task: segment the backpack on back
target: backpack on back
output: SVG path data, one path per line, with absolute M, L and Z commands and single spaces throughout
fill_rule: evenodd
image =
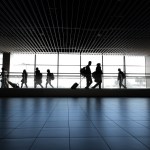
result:
M 124 72 L 120 73 L 122 74 L 122 78 L 125 79 L 126 77 L 125 73 Z
M 51 80 L 54 80 L 54 74 L 52 72 L 50 76 Z
M 84 67 L 80 69 L 80 74 L 85 77 L 86 77 L 87 72 L 86 71 L 86 67 Z

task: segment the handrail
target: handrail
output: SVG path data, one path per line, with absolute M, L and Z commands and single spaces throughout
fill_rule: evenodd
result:
M 81 82 L 82 76 L 81 77 L 80 73 L 58 73 L 60 74 L 54 73 L 55 79 L 51 82 L 53 83 L 55 88 L 62 88 L 60 87 L 68 88 L 72 86 L 70 85 L 76 82 L 78 83 Z M 138 88 L 136 87 L 146 88 L 146 82 L 147 78 L 149 81 L 150 77 L 150 73 L 126 73 L 126 77 L 125 81 L 127 85 L 128 86 L 126 87 L 131 86 Z M 104 73 L 103 76 L 102 88 L 116 88 L 118 87 L 118 83 L 117 80 L 118 74 L 116 73 Z M 10 72 L 9 75 L 9 79 L 11 82 L 18 83 L 20 86 L 21 84 L 22 72 Z M 29 86 L 27 87 L 34 87 L 34 72 L 28 72 L 28 82 Z M 43 73 L 42 83 L 45 87 L 47 73 Z M 84 80 L 84 83 L 82 80 L 82 84 L 81 88 L 84 88 L 86 83 L 86 80 Z M 93 84 L 95 84 L 94 79 L 93 80 Z M 68 85 L 63 85 L 63 84 L 67 84 Z M 1 80 L 1 75 L 0 78 Z M 65 82 L 68 81 L 70 82 Z M 1 81 L 0 83 L 1 85 Z M 58 83 L 60 84 L 57 84 Z

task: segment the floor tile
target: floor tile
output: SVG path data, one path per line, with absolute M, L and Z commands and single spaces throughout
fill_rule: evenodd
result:
M 99 137 L 99 135 L 96 129 L 92 128 L 71 128 L 70 131 L 70 137 L 74 137 L 72 138 L 76 137 L 77 138 L 81 138 L 82 137 L 83 138 L 88 137 L 86 138 L 95 137 Z
M 132 135 L 138 137 L 150 137 L 150 129 L 149 129 L 145 127 L 146 128 L 142 127 L 144 128 L 123 128 Z
M 0 129 L 4 129 L 9 128 L 7 129 L 11 128 L 9 129 L 14 128 L 15 128 L 19 126 L 22 122 L 17 122 L 19 121 L 15 122 L 17 121 L 9 121 L 5 122 L 0 122 Z
M 42 129 L 38 137 L 39 138 L 57 138 L 55 137 L 60 138 L 58 137 L 63 138 L 69 138 L 69 128 L 47 128 L 45 129 L 46 128 Z
M 39 122 L 35 121 L 37 122 L 29 121 L 25 121 L 27 122 L 24 122 L 17 127 L 18 128 L 42 128 L 44 126 L 45 122 L 41 121 L 42 122 L 38 121 Z
M 0 138 L 3 138 L 7 136 L 5 135 L 7 135 L 14 129 L 0 129 Z
M 117 124 L 112 121 L 92 121 L 95 127 L 96 126 L 98 128 L 104 128 L 102 127 L 107 128 L 107 127 L 110 128 L 115 127 L 119 127 Z
M 69 123 L 70 128 L 74 127 L 78 128 L 76 127 L 81 128 L 88 128 L 89 126 L 89 128 L 93 127 L 93 125 L 91 121 L 74 121 L 70 120 Z
M 69 139 L 67 138 L 38 138 L 34 144 L 33 145 L 31 149 L 32 150 L 69 150 Z
M 4 141 L 3 139 L 1 143 L 0 141 L 0 149 L 3 150 L 28 150 L 31 146 L 34 140 L 35 139 L 5 139 Z
M 68 122 L 69 121 L 50 121 L 46 122 L 46 124 L 44 126 L 44 128 L 65 128 L 69 127 Z
M 111 149 L 112 150 L 148 150 L 142 143 L 132 137 L 105 137 L 106 142 L 107 142 Z
M 137 139 L 143 143 L 144 144 L 150 149 L 150 137 L 138 137 Z
M 9 133 L 6 137 L 7 138 L 15 138 L 13 139 L 20 138 L 36 138 L 38 135 L 40 131 L 40 128 L 29 128 L 31 129 L 27 128 L 29 129 L 16 129 Z
M 109 150 L 109 149 L 106 143 L 100 138 L 71 138 L 70 140 L 71 150 Z
M 136 127 L 134 128 L 139 127 L 144 127 L 144 126 L 134 121 L 115 121 L 115 123 L 121 127 Z
M 131 136 L 131 135 L 127 133 L 127 132 L 120 128 L 98 128 L 98 130 L 102 136 L 107 137 L 118 137 L 116 136 L 121 137 Z

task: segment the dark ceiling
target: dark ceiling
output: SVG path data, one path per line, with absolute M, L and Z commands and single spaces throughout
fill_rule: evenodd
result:
M 78 52 L 89 53 L 114 54 L 150 55 L 150 0 L 0 0 L 0 52 L 44 52 Z

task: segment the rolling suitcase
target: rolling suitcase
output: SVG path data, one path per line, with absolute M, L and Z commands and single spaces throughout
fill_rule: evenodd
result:
M 76 89 L 80 83 L 75 82 L 71 87 L 71 89 Z M 81 82 L 84 78 L 84 77 L 81 79 Z
M 76 89 L 79 84 L 78 83 L 74 83 L 71 87 L 71 89 Z

